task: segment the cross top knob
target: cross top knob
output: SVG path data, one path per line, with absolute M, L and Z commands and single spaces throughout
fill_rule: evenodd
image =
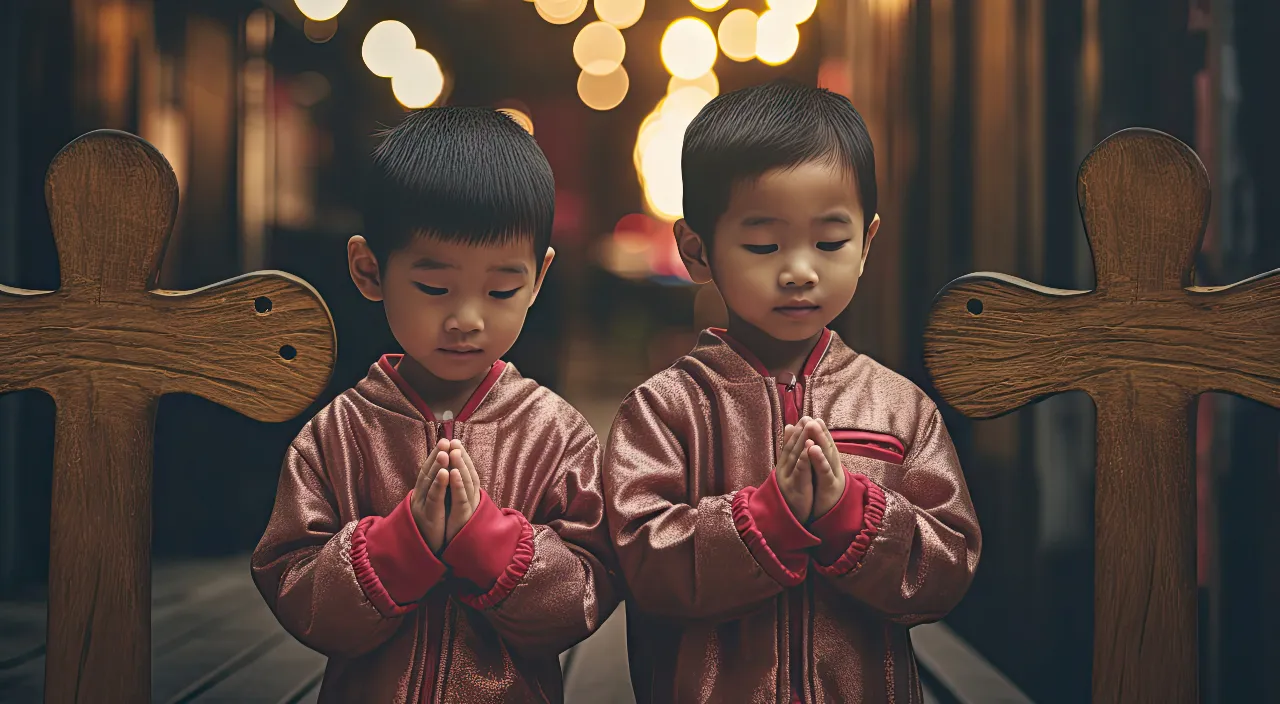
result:
M 1207 173 L 1196 153 L 1181 142 L 1151 129 L 1131 129 L 1117 134 L 1101 143 L 1083 162 L 1078 177 L 1078 201 L 1093 256 L 1097 282 L 1095 291 L 1106 294 L 1125 295 L 1185 288 L 1191 284 L 1193 260 L 1200 247 L 1210 208 L 1210 186 Z M 1161 190 L 1161 198 L 1149 198 L 1152 187 Z
M 105 130 L 90 133 L 66 146 L 55 158 L 47 171 L 46 194 L 62 277 L 62 293 L 73 296 L 95 293 L 142 293 L 151 287 L 175 219 L 178 203 L 178 184 L 169 164 L 152 145 L 119 132 Z M 103 184 L 119 184 L 128 189 L 128 198 L 115 188 L 104 188 Z M 130 232 L 128 237 L 113 237 L 108 234 Z

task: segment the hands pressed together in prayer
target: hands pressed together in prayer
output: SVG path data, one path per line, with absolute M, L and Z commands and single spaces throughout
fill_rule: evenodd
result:
M 819 519 L 832 509 L 842 496 L 845 488 L 846 477 L 834 440 L 824 421 L 807 417 L 799 418 L 797 425 L 787 425 L 784 429 L 783 444 L 775 470 L 779 487 L 788 506 L 796 518 L 803 524 Z
M 479 504 L 481 487 L 478 475 L 470 456 L 459 441 L 441 439 L 432 452 L 428 466 L 420 470 L 410 503 L 414 519 L 421 534 L 432 552 L 438 555 L 470 519 Z

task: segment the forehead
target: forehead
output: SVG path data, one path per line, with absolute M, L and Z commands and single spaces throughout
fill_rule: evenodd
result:
M 731 191 L 729 210 L 740 211 L 764 209 L 823 209 L 841 207 L 861 212 L 856 178 L 850 171 L 838 165 L 821 162 L 808 162 L 794 167 L 770 170 L 754 180 L 737 183 Z
M 413 268 L 431 270 L 461 270 L 470 272 L 529 273 L 534 257 L 532 236 L 517 236 L 501 242 L 481 244 L 444 239 L 431 235 L 422 235 L 412 239 L 398 254 Z

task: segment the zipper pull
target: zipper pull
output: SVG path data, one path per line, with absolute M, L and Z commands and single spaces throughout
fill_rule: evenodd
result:
M 777 377 L 779 382 L 785 385 L 787 391 L 789 392 L 794 391 L 798 381 L 795 375 L 794 375 L 789 372 L 782 372 Z

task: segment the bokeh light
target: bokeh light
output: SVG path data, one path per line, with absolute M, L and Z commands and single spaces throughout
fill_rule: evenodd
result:
M 339 24 L 337 18 L 333 18 L 323 21 L 317 21 L 309 19 L 304 20 L 304 34 L 310 42 L 321 44 L 326 43 L 336 35 Z
M 661 117 L 668 125 L 679 125 L 683 136 L 683 128 L 687 126 L 699 112 L 713 97 L 710 93 L 697 86 L 685 86 L 670 94 L 664 99 L 661 109 Z
M 392 88 L 394 96 L 406 108 L 414 109 L 427 107 L 436 101 L 443 90 L 444 82 L 443 74 L 436 58 L 424 49 L 415 49 L 403 63 L 392 79 Z
M 758 16 L 749 9 L 740 8 L 728 12 L 721 21 L 718 30 L 718 38 L 720 49 L 725 56 L 733 61 L 744 62 L 754 59 L 756 55 L 757 31 Z
M 614 26 L 603 21 L 596 21 L 585 25 L 578 34 L 573 45 L 573 53 L 575 61 L 580 68 L 587 73 L 599 76 L 607 75 L 617 69 L 624 59 L 626 46 L 621 32 Z
M 544 20 L 552 24 L 561 25 L 572 23 L 582 15 L 588 4 L 588 0 L 534 0 L 535 9 Z
M 387 20 L 375 24 L 368 32 L 362 46 L 362 56 L 367 67 L 375 75 L 386 78 L 394 76 L 413 53 L 416 47 L 416 39 L 410 29 L 402 23 L 394 20 Z
M 757 23 L 756 38 L 756 55 L 762 63 L 776 66 L 787 62 L 795 55 L 799 44 L 799 31 L 797 26 L 784 15 L 774 10 L 763 12 Z
M 672 76 L 668 83 L 667 93 L 672 94 L 682 88 L 692 86 L 700 88 L 713 97 L 719 95 L 719 86 L 718 79 L 714 71 L 710 71 L 692 80 L 681 78 L 677 76 Z
M 727 2 L 727 0 L 690 0 L 692 5 L 698 9 L 707 12 L 713 12 L 718 10 L 723 7 Z
M 306 18 L 319 23 L 336 17 L 347 4 L 347 0 L 295 0 L 295 4 Z
M 817 6 L 817 0 L 767 0 L 768 8 L 784 16 L 792 23 L 796 25 L 802 24 L 811 18 Z
M 692 17 L 685 17 L 672 22 L 665 31 L 661 41 L 660 52 L 663 63 L 671 75 L 693 80 L 713 69 L 717 53 L 716 36 L 707 23 L 700 19 Z
M 621 29 L 625 29 L 632 26 L 642 17 L 645 7 L 645 0 L 594 0 L 594 8 L 599 19 Z
M 619 65 L 616 69 L 608 74 L 601 76 L 582 71 L 579 76 L 577 83 L 577 89 L 579 97 L 587 106 L 600 111 L 610 110 L 620 104 L 625 98 L 629 89 L 629 77 L 624 67 Z

